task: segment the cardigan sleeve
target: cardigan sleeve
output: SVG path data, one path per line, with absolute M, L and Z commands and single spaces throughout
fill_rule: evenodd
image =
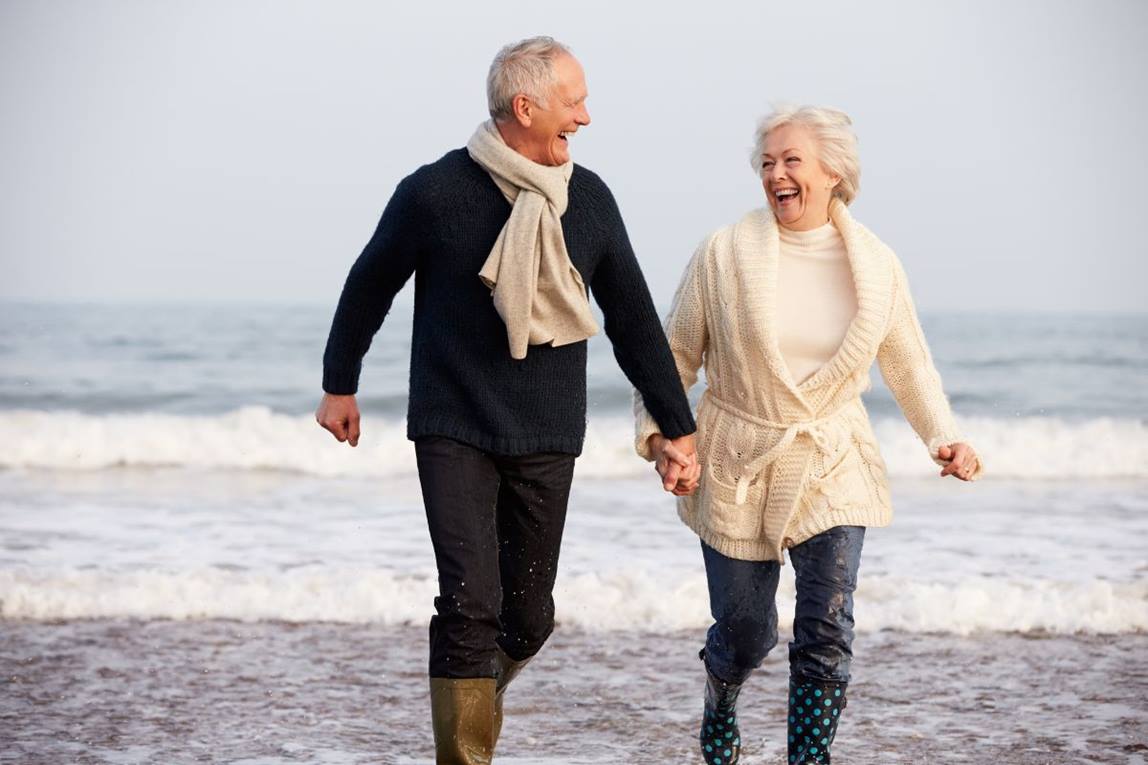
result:
M 665 331 L 683 391 L 688 393 L 698 378 L 698 370 L 702 367 L 708 339 L 704 306 L 704 264 L 712 242 L 711 236 L 697 248 L 686 269 L 675 295 L 669 315 L 665 323 Z M 633 406 L 635 417 L 635 450 L 644 459 L 652 461 L 654 457 L 648 446 L 650 436 L 662 432 L 654 419 L 647 410 L 640 392 L 635 389 L 633 397 Z
M 400 182 L 385 208 L 375 232 L 351 268 L 344 285 L 332 323 L 323 359 L 323 390 L 328 393 L 341 395 L 356 394 L 363 358 L 391 305 L 395 296 L 416 269 L 420 210 L 416 200 L 414 179 L 412 175 Z
M 963 440 L 955 421 L 938 372 L 935 366 L 916 313 L 903 267 L 895 255 L 890 255 L 893 265 L 893 308 L 887 333 L 879 347 L 877 359 L 883 377 L 910 425 L 926 445 L 931 458 L 939 465 L 947 464 L 938 457 L 939 447 Z M 972 478 L 976 479 L 981 473 L 980 459 Z

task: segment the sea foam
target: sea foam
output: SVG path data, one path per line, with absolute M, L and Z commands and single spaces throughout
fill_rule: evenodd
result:
M 319 428 L 311 416 L 282 415 L 263 407 L 247 407 L 217 416 L 192 416 L 151 413 L 98 415 L 70 412 L 0 411 L 0 467 L 90 471 L 121 467 L 288 471 L 323 476 L 387 477 L 414 474 L 415 464 L 403 421 L 367 417 L 363 422 L 363 439 L 352 451 Z M 1148 478 L 1148 424 L 1141 420 L 1100 418 L 1073 422 L 1047 416 L 1009 419 L 969 418 L 963 421 L 965 431 L 986 462 L 986 477 L 1024 480 Z M 649 467 L 632 453 L 632 424 L 626 417 L 592 417 L 577 474 L 584 476 L 615 477 L 646 476 Z M 902 419 L 879 419 L 874 424 L 891 476 L 924 476 L 936 473 L 921 442 Z
M 182 571 L 0 570 L 0 618 L 30 620 L 117 618 L 412 624 L 424 624 L 429 617 L 437 587 L 432 573 L 401 574 L 381 569 L 315 567 L 282 571 L 242 571 L 206 568 Z M 998 631 L 1114 634 L 1148 631 L 1148 582 L 1073 581 L 975 577 L 934 583 L 901 577 L 876 575 L 862 578 L 855 597 L 858 629 L 963 634 Z M 706 584 L 700 570 L 676 576 L 640 568 L 561 576 L 555 593 L 558 623 L 596 632 L 700 630 L 709 625 Z M 780 625 L 788 630 L 792 622 L 794 594 L 792 577 L 783 575 L 778 595 Z

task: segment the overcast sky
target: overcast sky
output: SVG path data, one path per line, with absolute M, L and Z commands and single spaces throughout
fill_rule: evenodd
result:
M 666 305 L 692 249 L 708 232 L 765 203 L 746 158 L 755 121 L 774 101 L 833 105 L 851 114 L 861 143 L 862 180 L 853 214 L 899 252 L 923 310 L 1145 310 L 1148 246 L 1136 227 L 1148 203 L 1148 4 L 1140 0 L 1005 2 L 710 2 L 685 4 L 605 2 L 216 2 L 0 0 L 0 299 L 335 301 L 348 268 L 370 235 L 395 184 L 415 168 L 464 143 L 485 113 L 484 77 L 501 44 L 535 34 L 551 34 L 571 46 L 586 68 L 592 124 L 571 141 L 574 159 L 601 174 L 615 191 L 656 300 Z

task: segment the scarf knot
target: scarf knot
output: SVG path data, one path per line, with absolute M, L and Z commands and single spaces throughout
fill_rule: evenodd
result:
M 478 276 L 491 290 L 495 308 L 506 325 L 511 357 L 524 360 L 529 345 L 551 344 L 557 346 L 579 342 L 597 333 L 598 327 L 591 312 L 586 289 L 580 274 L 570 261 L 562 230 L 561 219 L 568 206 L 568 186 L 573 167 L 572 161 L 553 168 L 535 163 L 506 145 L 493 122 L 488 120 L 479 126 L 468 142 L 467 149 L 472 159 L 487 171 L 513 208 Z

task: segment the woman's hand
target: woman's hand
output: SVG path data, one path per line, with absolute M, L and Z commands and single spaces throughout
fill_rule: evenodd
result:
M 652 434 L 648 440 L 649 448 L 655 456 L 655 468 L 662 480 L 664 490 L 678 496 L 690 495 L 697 488 L 700 478 L 700 465 L 697 460 L 695 439 L 693 434 L 674 439 L 668 439 L 660 434 Z
M 969 481 L 976 475 L 979 463 L 979 459 L 973 448 L 967 444 L 960 442 L 941 447 L 937 450 L 939 459 L 948 463 L 940 473 L 941 478 L 952 474 L 961 480 Z

